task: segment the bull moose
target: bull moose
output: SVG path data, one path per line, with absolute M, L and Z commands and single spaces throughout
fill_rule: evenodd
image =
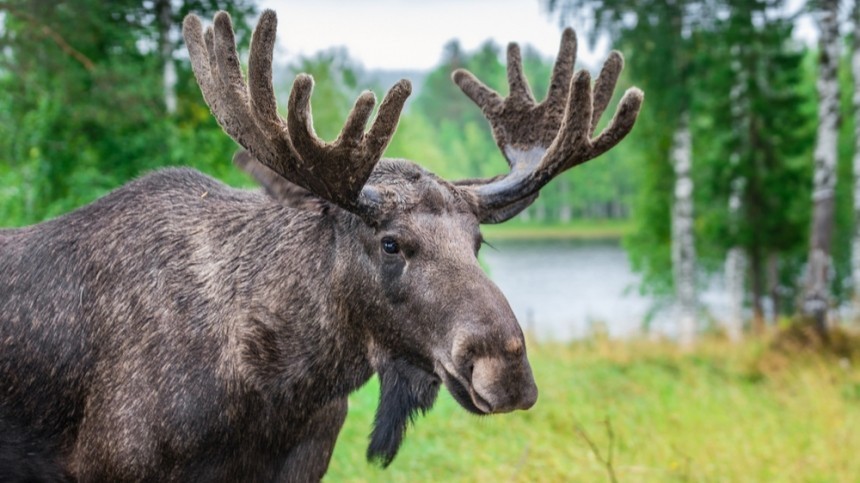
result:
M 482 109 L 511 172 L 494 178 L 447 182 L 407 160 L 381 159 L 412 87 L 402 79 L 388 91 L 370 128 L 366 129 L 376 101 L 371 92 L 360 94 L 337 140 L 326 144 L 313 133 L 310 104 L 313 80 L 304 73 L 295 77 L 285 119 L 278 115 L 271 74 L 277 16 L 265 10 L 252 36 L 247 81 L 241 71 L 230 16 L 220 11 L 205 33 L 197 16 L 187 16 L 182 27 L 193 69 L 205 100 L 224 131 L 246 150 L 236 159 L 262 182 L 269 193 L 232 189 L 192 169 L 162 169 L 131 182 L 91 204 L 52 220 L 24 228 L 0 230 L 0 479 L 109 481 L 302 481 L 322 478 L 347 411 L 347 396 L 377 373 L 380 380 L 380 400 L 366 455 L 386 466 L 394 459 L 411 418 L 431 408 L 442 383 L 465 410 L 480 415 L 530 408 L 538 398 L 521 330 L 503 294 L 479 268 L 480 224 L 505 222 L 527 207 L 552 178 L 611 149 L 632 129 L 644 95 L 634 87 L 625 94 L 608 126 L 595 137 L 595 128 L 612 95 L 623 64 L 622 55 L 612 52 L 593 86 L 587 70 L 574 71 L 576 41 L 572 29 L 564 31 L 546 100 L 536 104 L 523 74 L 518 46 L 512 43 L 506 52 L 510 95 L 504 98 L 464 70 L 455 71 L 452 80 Z

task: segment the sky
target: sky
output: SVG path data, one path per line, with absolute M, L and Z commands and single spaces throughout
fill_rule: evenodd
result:
M 258 6 L 275 10 L 278 15 L 278 51 L 287 62 L 299 55 L 309 55 L 329 47 L 346 46 L 351 56 L 370 69 L 405 70 L 426 70 L 438 65 L 444 46 L 449 40 L 457 38 L 465 50 L 474 50 L 489 38 L 503 46 L 512 41 L 531 45 L 545 56 L 555 58 L 562 32 L 558 22 L 547 13 L 540 0 L 262 0 Z M 580 41 L 579 58 L 589 65 L 598 64 L 598 56 L 590 51 Z M 597 51 L 604 54 L 608 47 L 599 44 Z
M 545 11 L 545 0 L 261 0 L 258 6 L 275 10 L 278 15 L 277 53 L 280 63 L 289 63 L 301 55 L 307 56 L 328 48 L 346 46 L 351 56 L 368 69 L 403 70 L 428 70 L 439 64 L 445 43 L 457 37 L 465 50 L 474 50 L 489 38 L 502 47 L 512 41 L 533 46 L 546 57 L 554 58 L 557 52 L 561 31 L 558 21 Z M 580 33 L 578 59 L 591 68 L 599 67 L 611 46 L 604 36 L 593 49 L 585 42 L 583 25 L 573 25 Z M 802 16 L 795 29 L 795 36 L 805 42 L 815 42 L 816 28 L 808 16 Z M 803 7 L 804 0 L 788 0 L 786 9 L 792 13 Z

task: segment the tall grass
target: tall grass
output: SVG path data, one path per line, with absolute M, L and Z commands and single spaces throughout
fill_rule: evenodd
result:
M 530 344 L 530 357 L 540 390 L 539 402 L 531 411 L 488 417 L 468 416 L 445 392 L 429 415 L 412 427 L 396 460 L 386 471 L 367 464 L 364 457 L 379 389 L 375 380 L 351 397 L 349 417 L 339 439 L 326 480 L 333 481 L 609 481 L 611 471 L 621 481 L 783 481 L 860 482 L 860 375 L 849 360 L 807 355 L 774 365 L 764 343 L 752 342 L 736 346 L 720 341 L 705 342 L 695 353 L 682 353 L 671 345 L 654 342 L 618 342 L 595 340 L 570 345 Z M 610 466 L 606 464 L 610 445 L 614 455 Z

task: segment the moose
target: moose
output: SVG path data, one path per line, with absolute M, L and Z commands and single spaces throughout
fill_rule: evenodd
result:
M 479 267 L 480 225 L 507 221 L 531 204 L 552 178 L 609 150 L 631 131 L 644 96 L 634 87 L 625 94 L 608 126 L 595 137 L 595 127 L 610 101 L 623 65 L 622 55 L 612 52 L 593 85 L 587 70 L 574 71 L 576 40 L 572 29 L 565 30 L 545 101 L 536 103 L 523 73 L 518 45 L 511 43 L 506 54 L 510 95 L 503 97 L 464 70 L 455 71 L 452 79 L 483 111 L 511 171 L 495 178 L 446 181 L 407 160 L 381 159 L 412 87 L 402 79 L 388 91 L 368 129 L 376 98 L 371 92 L 360 94 L 336 141 L 325 143 L 314 134 L 310 104 L 313 80 L 302 73 L 294 79 L 285 119 L 279 115 L 271 79 L 277 16 L 265 10 L 252 35 L 246 80 L 242 72 L 230 17 L 220 11 L 206 30 L 194 14 L 184 19 L 183 32 L 194 73 L 206 103 L 225 132 L 244 148 L 234 160 L 261 181 L 266 192 L 233 189 L 191 169 L 171 168 L 150 173 L 73 212 L 33 226 L 0 230 L 0 479 L 107 481 L 317 481 L 324 475 L 347 410 L 347 396 L 377 373 L 380 381 L 380 398 L 367 452 L 369 460 L 390 465 L 413 418 L 432 407 L 442 384 L 465 410 L 481 416 L 533 407 L 538 397 L 521 329 L 504 296 Z

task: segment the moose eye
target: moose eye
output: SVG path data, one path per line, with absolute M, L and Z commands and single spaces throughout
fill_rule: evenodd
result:
M 385 253 L 390 254 L 397 254 L 400 249 L 397 241 L 390 237 L 386 237 L 382 239 L 382 248 Z

